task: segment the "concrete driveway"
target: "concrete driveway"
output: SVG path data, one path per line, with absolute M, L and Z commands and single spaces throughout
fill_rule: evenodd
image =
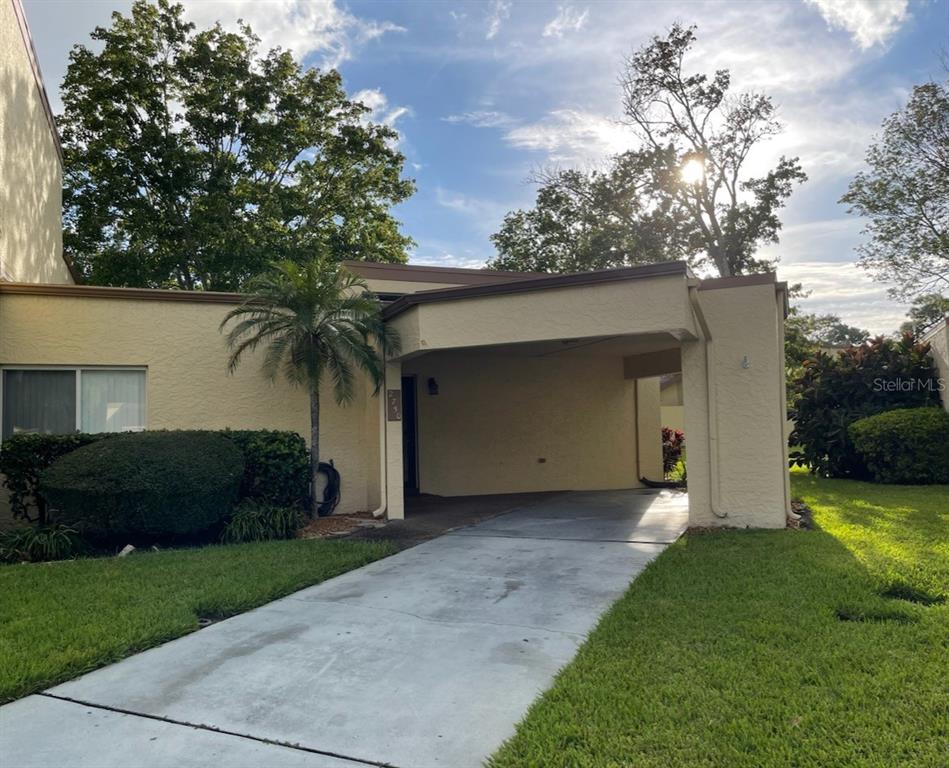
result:
M 686 496 L 667 492 L 623 491 L 563 494 L 456 531 L 59 686 L 0 708 L 0 752 L 4 768 L 33 766 L 83 768 L 186 768 L 190 766 L 344 768 L 365 765 L 421 768 L 478 766 L 510 735 L 532 701 L 572 657 L 595 622 L 644 566 L 682 533 L 687 523 Z

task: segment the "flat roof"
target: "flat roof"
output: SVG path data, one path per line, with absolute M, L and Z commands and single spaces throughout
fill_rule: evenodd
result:
M 344 260 L 341 264 L 365 279 L 416 282 L 455 283 L 462 285 L 473 285 L 511 281 L 520 281 L 536 277 L 548 276 L 547 273 L 509 271 L 391 263 Z
M 382 318 L 389 319 L 419 304 L 485 296 L 499 295 L 639 279 L 672 276 L 693 277 L 685 261 L 672 261 L 636 266 L 575 273 L 538 276 L 534 274 L 525 279 L 488 284 L 439 289 L 405 295 L 383 309 Z
M 71 297 L 76 298 L 95 298 L 206 303 L 238 304 L 247 299 L 246 295 L 235 293 L 194 290 L 138 288 L 69 284 L 33 283 L 20 283 L 0 281 L 0 294 Z

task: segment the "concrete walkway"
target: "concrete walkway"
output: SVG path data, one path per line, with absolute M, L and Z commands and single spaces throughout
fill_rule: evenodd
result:
M 0 752 L 3 768 L 51 767 L 90 768 L 180 768 L 215 765 L 225 768 L 355 768 L 361 764 L 418 768 L 479 766 L 512 732 L 532 701 L 572 657 L 595 622 L 651 559 L 683 532 L 687 522 L 686 499 L 682 494 L 627 491 L 563 494 L 443 536 L 59 686 L 0 708 Z

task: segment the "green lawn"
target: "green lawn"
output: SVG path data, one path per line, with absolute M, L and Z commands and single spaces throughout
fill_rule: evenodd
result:
M 383 557 L 395 551 L 388 543 L 308 540 L 292 540 L 132 555 L 123 559 L 107 558 L 50 563 L 0 566 L 0 702 L 19 697 L 198 629 L 198 618 L 221 618 L 233 615 Z
M 819 531 L 728 531 L 688 536 L 671 547 L 644 572 L 595 629 L 574 662 L 561 672 L 551 690 L 535 703 L 514 736 L 488 763 L 493 768 L 537 766 L 591 767 L 764 766 L 945 766 L 949 748 L 949 603 L 944 602 L 949 592 L 949 487 L 901 487 L 826 480 L 794 474 L 794 493 L 814 509 Z M 882 595 L 897 594 L 934 603 L 928 605 Z

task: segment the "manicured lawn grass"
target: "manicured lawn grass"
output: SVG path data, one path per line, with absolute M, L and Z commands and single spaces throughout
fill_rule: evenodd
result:
M 199 617 L 216 619 L 231 616 L 393 553 L 389 543 L 307 540 L 292 540 L 132 555 L 124 559 L 107 558 L 38 564 L 0 566 L 0 702 L 20 697 L 197 629 Z
M 949 594 L 949 487 L 900 487 L 825 480 L 794 474 L 794 493 L 814 508 L 818 531 L 730 531 L 688 536 L 670 548 L 649 567 L 603 619 L 573 662 L 561 672 L 551 690 L 535 703 L 513 737 L 490 761 L 492 768 L 536 766 L 592 767 L 647 766 L 945 766 L 949 741 L 949 603 L 924 604 L 882 596 L 886 592 L 938 601 Z

